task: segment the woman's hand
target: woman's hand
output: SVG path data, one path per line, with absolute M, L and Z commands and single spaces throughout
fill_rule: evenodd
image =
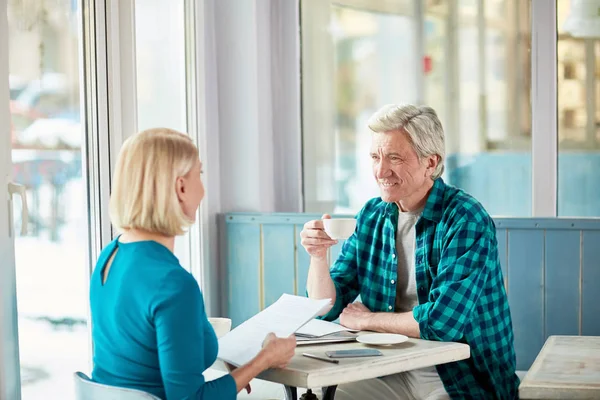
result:
M 263 348 L 255 358 L 248 363 L 240 367 L 230 371 L 236 383 L 237 393 L 246 388 L 249 393 L 251 389 L 249 386 L 250 381 L 266 369 L 273 368 L 285 368 L 295 353 L 296 341 L 294 334 L 287 338 L 278 338 L 273 333 L 269 333 L 263 342 Z
M 263 343 L 263 349 L 261 350 L 261 354 L 264 358 L 268 368 L 285 368 L 295 353 L 296 343 L 296 339 L 294 335 L 292 335 L 287 338 L 278 338 L 273 333 L 269 333 Z

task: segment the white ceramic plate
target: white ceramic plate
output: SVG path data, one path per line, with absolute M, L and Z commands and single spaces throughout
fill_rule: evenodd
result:
M 398 344 L 407 341 L 408 337 L 404 335 L 399 334 L 383 333 L 374 333 L 372 334 L 364 334 L 357 337 L 357 341 L 365 344 L 376 345 L 389 345 Z

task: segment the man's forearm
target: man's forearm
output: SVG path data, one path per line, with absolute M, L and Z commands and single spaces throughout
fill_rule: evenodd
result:
M 414 338 L 420 338 L 420 331 L 418 322 L 414 318 L 412 312 L 398 313 L 391 313 L 380 312 L 372 314 L 367 327 L 368 330 L 379 332 L 394 333 L 402 334 Z
M 330 276 L 329 265 L 326 258 L 322 259 L 311 257 L 310 267 L 309 268 L 307 282 L 307 291 L 310 298 L 315 299 L 322 299 L 331 298 L 332 307 L 336 299 L 336 291 L 334 283 Z M 325 311 L 322 315 L 326 313 Z

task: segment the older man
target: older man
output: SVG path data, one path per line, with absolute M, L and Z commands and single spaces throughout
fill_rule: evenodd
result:
M 519 380 L 515 373 L 515 359 L 511 318 L 498 256 L 494 222 L 480 203 L 465 192 L 444 183 L 441 177 L 445 153 L 443 128 L 434 110 L 428 107 L 389 105 L 379 110 L 369 121 L 372 137 L 371 154 L 374 175 L 379 185 L 381 197 L 369 200 L 358 214 L 356 232 L 344 243 L 340 256 L 330 270 L 326 257 L 327 249 L 335 243 L 324 231 L 321 220 L 307 222 L 301 234 L 303 245 L 311 257 L 308 279 L 308 293 L 311 298 L 333 298 L 332 309 L 323 318 L 334 321 L 339 315 L 341 324 L 356 329 L 396 333 L 429 340 L 465 342 L 471 346 L 471 359 L 338 387 L 338 398 L 435 399 L 516 399 Z M 353 303 L 359 294 L 363 303 Z

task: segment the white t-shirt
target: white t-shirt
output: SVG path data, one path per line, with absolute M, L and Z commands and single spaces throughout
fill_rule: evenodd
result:
M 396 235 L 397 273 L 395 308 L 395 312 L 408 312 L 418 305 L 415 268 L 415 225 L 421 215 L 422 209 L 415 211 L 405 212 L 399 211 L 398 224 Z
M 395 311 L 399 313 L 406 312 L 412 312 L 413 308 L 418 305 L 418 301 L 416 285 L 415 260 L 415 248 L 416 236 L 415 225 L 422 213 L 422 209 L 410 212 L 399 212 L 398 225 L 396 236 L 397 272 Z M 414 373 L 423 374 L 423 376 L 434 377 L 435 384 L 443 389 L 444 387 L 437 373 L 436 368 L 433 366 L 414 371 Z

